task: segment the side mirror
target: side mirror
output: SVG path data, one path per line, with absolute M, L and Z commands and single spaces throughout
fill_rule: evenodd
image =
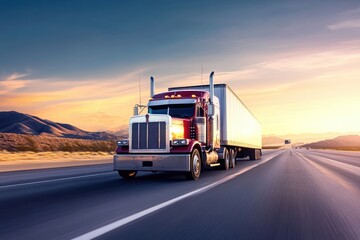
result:
M 214 116 L 215 112 L 215 107 L 213 103 L 209 103 L 208 106 L 208 115 L 210 116 Z

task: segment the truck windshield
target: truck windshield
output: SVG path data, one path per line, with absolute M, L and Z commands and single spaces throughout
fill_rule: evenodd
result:
M 188 104 L 184 105 L 169 105 L 153 106 L 149 107 L 149 113 L 152 114 L 167 114 L 171 116 L 171 117 L 182 118 L 190 118 L 194 116 L 195 105 L 193 104 Z

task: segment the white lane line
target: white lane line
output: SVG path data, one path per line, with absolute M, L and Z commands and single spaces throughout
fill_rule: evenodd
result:
M 315 168 L 324 174 L 335 182 L 348 190 L 350 190 L 357 193 L 358 189 L 342 178 L 342 176 L 332 170 L 329 169 L 323 166 L 315 161 L 311 160 L 303 155 L 297 152 L 296 155 L 300 158 L 308 162 L 311 166 Z
M 129 216 L 116 221 L 84 234 L 77 237 L 73 238 L 73 240 L 84 240 L 93 239 L 109 232 L 124 225 L 136 220 L 156 211 L 166 207 L 184 199 L 197 194 L 202 193 L 216 186 L 226 182 L 254 168 L 263 164 L 279 155 L 284 152 L 279 152 L 281 153 L 273 154 L 264 160 L 258 163 L 243 169 L 218 181 L 206 186 L 190 192 L 180 196 L 167 201 L 144 210 Z
M 102 173 L 85 175 L 79 176 L 69 177 L 57 179 L 44 180 L 40 181 L 31 182 L 15 184 L 0 186 L 0 189 L 10 188 L 15 187 L 31 185 L 38 184 L 53 182 L 69 180 L 85 178 L 90 177 L 105 175 L 110 174 L 114 174 L 114 172 L 109 172 L 105 173 Z
M 321 153 L 317 152 L 317 154 L 315 153 L 308 153 L 311 155 L 315 155 L 313 156 L 319 157 L 324 159 L 329 160 L 335 163 L 336 164 L 341 165 L 346 167 L 346 166 L 358 168 L 360 171 L 360 167 L 357 166 L 349 163 L 345 163 L 332 158 L 328 156 L 321 155 Z M 352 156 L 347 156 L 341 155 L 344 157 L 350 157 Z
M 360 157 L 360 152 L 358 151 L 344 151 L 338 150 L 322 149 L 324 150 L 316 149 L 312 149 L 311 152 L 320 153 L 318 154 L 333 155 L 346 157 L 355 158 Z
M 315 154 L 309 154 L 311 155 L 317 159 L 317 160 L 339 168 L 346 171 L 353 173 L 355 175 L 360 175 L 360 167 L 350 164 L 345 163 L 331 159 L 327 157 L 322 156 Z M 303 153 L 302 155 L 304 156 Z

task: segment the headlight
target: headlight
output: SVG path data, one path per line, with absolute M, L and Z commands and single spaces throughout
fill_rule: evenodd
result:
M 179 139 L 177 140 L 184 138 L 184 128 L 182 124 L 181 122 L 181 124 L 175 123 L 173 123 L 171 127 L 172 140 L 173 139 Z
M 121 140 L 117 141 L 117 145 L 120 146 L 128 146 L 129 144 L 129 140 L 125 139 L 127 140 Z
M 189 140 L 187 139 L 175 139 L 173 140 L 172 141 L 172 145 L 175 146 L 180 146 L 187 145 L 189 144 Z

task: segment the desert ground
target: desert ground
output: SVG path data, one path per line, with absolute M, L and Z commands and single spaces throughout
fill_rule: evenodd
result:
M 0 172 L 23 170 L 37 169 L 59 167 L 63 167 L 85 165 L 89 165 L 103 163 L 110 163 L 112 160 L 112 153 L 108 152 L 67 152 L 63 151 L 45 152 L 32 152 L 30 151 L 18 152 L 0 151 Z

